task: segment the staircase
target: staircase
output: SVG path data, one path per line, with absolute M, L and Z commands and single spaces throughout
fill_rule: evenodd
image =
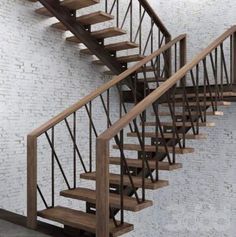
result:
M 235 84 L 236 80 L 236 26 L 229 29 L 213 42 L 189 63 L 186 64 L 186 35 L 181 35 L 171 40 L 170 35 L 147 1 L 136 0 L 126 1 L 127 9 L 124 16 L 120 18 L 121 1 L 105 1 L 104 4 L 98 0 L 40 0 L 44 7 L 36 10 L 37 13 L 49 17 L 55 16 L 59 22 L 51 26 L 59 30 L 69 30 L 74 34 L 66 40 L 71 42 L 84 44 L 86 48 L 82 49 L 81 53 L 94 55 L 98 58 L 92 62 L 98 65 L 104 65 L 109 69 L 104 73 L 118 75 L 87 96 L 29 134 L 27 138 L 28 144 L 28 227 L 36 230 L 38 217 L 63 224 L 65 230 L 73 230 L 74 236 L 95 236 L 99 237 L 120 236 L 133 230 L 134 226 L 125 221 L 125 211 L 138 212 L 153 205 L 152 201 L 146 199 L 146 190 L 153 190 L 161 189 L 169 185 L 168 180 L 162 180 L 160 171 L 169 172 L 183 168 L 177 161 L 179 155 L 190 155 L 195 150 L 187 145 L 188 140 L 206 140 L 208 135 L 199 131 L 205 127 L 213 128 L 216 124 L 207 119 L 213 116 L 224 116 L 219 109 L 223 106 L 230 106 L 231 102 L 236 96 Z M 86 202 L 86 210 L 82 211 L 64 206 L 55 205 L 59 195 L 63 198 Z M 39 158 L 42 153 L 50 156 L 49 176 L 43 172 L 44 177 L 38 177 L 37 172 L 40 168 Z M 110 43 L 104 39 L 126 34 L 123 27 L 128 20 L 129 40 Z M 92 25 L 112 20 L 116 22 L 115 26 L 100 30 L 92 30 Z M 147 41 L 143 41 L 142 28 L 147 15 L 151 25 Z M 78 10 L 91 7 L 95 5 L 101 7 L 98 11 L 78 16 Z M 134 34 L 133 17 L 138 5 L 140 21 Z M 51 190 L 44 190 L 44 186 L 40 184 L 45 177 L 49 177 Z M 69 139 L 58 147 L 59 133 Z M 96 113 L 96 108 L 102 108 L 104 129 L 102 128 L 100 114 Z M 61 155 L 61 149 L 65 155 L 71 155 L 65 164 Z M 115 89 L 118 93 L 118 99 L 114 103 L 112 93 Z M 91 187 L 79 185 L 81 180 L 91 183 Z M 38 210 L 38 196 L 45 209 Z M 138 50 L 138 54 L 129 54 L 129 50 Z M 127 49 L 126 56 L 116 54 Z M 83 128 L 78 127 L 82 117 L 84 122 Z M 158 30 L 159 34 L 154 34 L 154 28 Z M 44 138 L 44 145 L 40 142 Z M 57 191 L 59 185 L 61 191 Z M 116 110 L 111 109 L 115 106 Z

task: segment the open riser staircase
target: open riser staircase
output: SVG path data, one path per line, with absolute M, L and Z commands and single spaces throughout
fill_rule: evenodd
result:
M 37 218 L 39 217 L 64 224 L 65 230 L 74 230 L 75 235 L 105 237 L 122 235 L 133 230 L 134 226 L 125 220 L 125 211 L 138 212 L 153 205 L 152 201 L 146 199 L 146 190 L 155 190 L 169 186 L 168 180 L 163 180 L 160 171 L 169 171 L 181 169 L 182 164 L 177 162 L 178 156 L 193 153 L 194 149 L 188 146 L 188 140 L 203 140 L 208 138 L 204 131 L 204 127 L 214 127 L 213 116 L 222 116 L 221 106 L 231 106 L 229 100 L 236 97 L 235 87 L 236 79 L 236 26 L 229 29 L 212 43 L 188 64 L 187 62 L 186 35 L 181 35 L 171 40 L 170 35 L 148 3 L 140 0 L 126 1 L 127 9 L 123 18 L 119 18 L 121 1 L 67 0 L 63 1 L 47 0 L 39 0 L 44 5 L 36 12 L 47 17 L 55 16 L 60 22 L 52 27 L 62 30 L 69 30 L 75 35 L 69 40 L 78 43 L 83 43 L 86 47 L 81 53 L 96 55 L 99 60 L 96 64 L 108 66 L 109 70 L 108 74 L 118 74 L 108 82 L 43 125 L 31 132 L 28 137 L 28 227 L 37 229 Z M 130 23 L 126 33 L 130 38 L 122 45 L 110 46 L 109 40 L 97 39 L 91 25 L 108 20 L 113 20 L 117 31 L 123 32 L 126 20 Z M 131 62 L 119 60 L 117 52 L 133 48 L 139 50 L 139 59 Z M 78 208 L 77 203 L 74 209 L 58 205 L 59 195 L 66 200 L 82 201 L 86 203 L 85 211 Z M 150 34 L 144 44 L 141 30 L 146 15 L 151 23 Z M 80 9 L 88 8 L 97 6 L 101 9 L 89 15 L 79 15 Z M 140 20 L 135 31 L 132 27 L 132 14 L 140 13 Z M 47 158 L 48 168 L 41 167 L 39 160 Z M 159 34 L 154 34 L 154 25 L 158 30 Z M 49 181 L 51 190 L 45 189 Z

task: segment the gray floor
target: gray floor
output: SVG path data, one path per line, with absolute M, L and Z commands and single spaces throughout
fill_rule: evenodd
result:
M 42 234 L 25 228 L 8 222 L 1 220 L 0 221 L 0 237 L 49 237 L 48 235 Z

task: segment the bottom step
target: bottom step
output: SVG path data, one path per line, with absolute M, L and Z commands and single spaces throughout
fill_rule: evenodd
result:
M 78 229 L 84 230 L 92 233 L 96 233 L 96 216 L 92 214 L 85 213 L 81 211 L 74 210 L 69 208 L 57 206 L 57 207 L 49 209 L 48 209 L 38 212 L 38 216 L 49 220 L 58 222 L 65 225 Z M 110 236 L 114 237 L 122 235 L 129 232 L 133 230 L 133 225 L 126 223 L 125 222 L 122 226 L 116 227 L 115 226 L 113 220 L 110 220 L 110 225 L 109 223 L 110 231 Z

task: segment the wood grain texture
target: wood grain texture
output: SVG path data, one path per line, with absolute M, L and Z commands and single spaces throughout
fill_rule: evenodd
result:
M 84 212 L 71 209 L 64 207 L 57 206 L 57 207 L 49 209 L 48 209 L 38 212 L 38 216 L 45 218 L 49 220 L 55 221 L 68 226 L 78 229 L 84 230 L 92 233 L 96 233 L 96 221 L 96 216 L 92 214 L 89 214 Z M 133 230 L 133 225 L 126 223 L 125 222 L 123 226 L 118 227 L 118 228 L 114 226 L 113 220 L 110 219 L 108 224 L 109 228 L 109 232 L 111 236 L 115 237 L 129 232 Z
M 147 189 L 154 190 L 165 187 L 169 185 L 169 182 L 165 180 L 160 180 L 153 183 L 150 179 L 145 179 L 145 188 Z M 108 175 L 110 184 L 115 184 L 119 185 L 121 180 L 120 175 L 111 173 Z M 81 178 L 84 179 L 88 180 L 92 180 L 96 181 L 96 172 L 92 172 L 90 173 L 85 173 L 80 175 Z M 137 188 L 141 188 L 142 186 L 142 177 L 137 177 L 133 176 L 132 179 L 133 177 L 134 186 Z M 127 175 L 124 175 L 124 186 L 131 186 L 130 181 Z
M 65 1 L 61 2 L 61 5 L 66 7 L 72 10 L 77 10 L 87 7 L 91 6 L 100 2 L 99 0 L 63 0 Z
M 84 201 L 91 203 L 96 204 L 96 191 L 94 190 L 89 189 L 85 188 L 78 188 L 71 190 L 67 190 L 60 192 L 61 196 Z M 142 203 L 138 204 L 136 198 L 128 197 L 130 196 L 124 196 L 124 210 L 135 212 L 137 212 L 153 205 L 152 201 L 146 200 Z M 120 196 L 119 194 L 111 193 L 109 195 L 109 203 L 111 207 L 120 209 L 121 205 L 119 204 L 121 203 Z

